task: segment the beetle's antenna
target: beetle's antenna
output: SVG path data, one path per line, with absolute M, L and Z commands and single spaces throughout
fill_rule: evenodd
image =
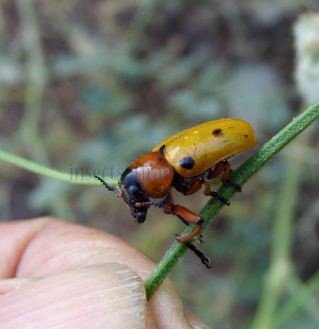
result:
M 105 180 L 98 176 L 93 176 L 102 183 L 105 188 L 112 192 L 117 193 L 115 194 L 119 195 L 119 193 L 118 189 L 108 184 Z

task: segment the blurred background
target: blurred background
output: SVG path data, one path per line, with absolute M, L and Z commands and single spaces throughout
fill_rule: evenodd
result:
M 174 132 L 201 122 L 222 117 L 238 117 L 248 120 L 256 130 L 258 148 L 232 160 L 235 168 L 319 95 L 319 20 L 311 16 L 304 16 L 294 34 L 294 25 L 300 14 L 316 12 L 319 8 L 318 1 L 296 0 L 196 1 L 186 0 L 166 1 L 104 0 L 17 1 L 1 0 L 0 5 L 0 146 L 4 150 L 67 173 L 92 174 L 101 173 L 116 178 L 131 160 Z M 245 328 L 250 324 L 255 328 L 319 328 L 319 215 L 318 184 L 319 180 L 318 123 L 308 132 L 299 137 L 247 183 L 240 194 L 236 194 L 230 207 L 225 207 L 204 235 L 206 243 L 202 247 L 212 260 L 213 268 L 207 271 L 195 256 L 189 253 L 178 263 L 171 276 L 186 306 L 208 324 L 220 329 Z M 151 209 L 144 225 L 135 224 L 123 202 L 99 186 L 73 185 L 39 176 L 1 162 L 0 216 L 4 221 L 46 215 L 56 216 L 111 232 L 125 239 L 158 262 L 174 239 L 174 234 L 182 231 L 183 226 L 175 217 L 164 215 L 159 209 Z M 200 194 L 182 197 L 175 193 L 177 201 L 198 212 L 208 200 Z

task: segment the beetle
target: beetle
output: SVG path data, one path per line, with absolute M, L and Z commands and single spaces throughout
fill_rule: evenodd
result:
M 230 180 L 231 168 L 228 159 L 255 146 L 256 138 L 252 126 L 244 120 L 235 118 L 222 118 L 197 125 L 179 132 L 169 137 L 158 144 L 149 152 L 141 155 L 131 162 L 121 175 L 118 187 L 111 186 L 100 177 L 94 176 L 109 190 L 114 192 L 126 202 L 132 215 L 138 223 L 144 223 L 149 207 L 153 206 L 162 208 L 164 213 L 175 215 L 186 224 L 196 224 L 194 229 L 188 234 L 184 236 L 177 235 L 176 240 L 183 243 L 197 254 L 205 265 L 205 256 L 189 242 L 200 233 L 203 223 L 203 218 L 186 207 L 174 203 L 171 192 L 172 188 L 185 195 L 191 195 L 204 187 L 204 194 L 217 198 L 220 202 L 229 205 L 228 201 L 212 189 L 207 181 L 220 176 L 222 182 L 227 184 L 240 191 L 240 186 Z

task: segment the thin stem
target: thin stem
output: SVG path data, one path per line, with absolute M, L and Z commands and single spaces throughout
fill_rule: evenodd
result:
M 32 1 L 33 0 L 18 0 L 16 1 L 20 22 L 20 27 L 23 45 L 27 60 L 26 65 L 26 87 L 25 110 L 24 115 L 21 121 L 20 129 L 20 133 L 22 141 L 28 149 L 33 158 L 42 163 L 47 163 L 48 161 L 45 149 L 38 135 L 38 129 L 42 104 L 43 96 L 47 83 L 48 74 L 46 69 L 44 56 L 40 39 L 40 35 Z
M 47 166 L 40 165 L 34 162 L 2 150 L 0 150 L 0 160 L 4 161 L 8 163 L 27 170 L 36 174 L 63 181 L 69 183 L 83 185 L 101 185 L 95 178 L 90 176 L 82 175 L 78 172 L 77 168 L 70 167 L 70 172 L 68 173 L 63 172 L 46 167 Z M 115 186 L 117 185 L 117 179 L 111 178 L 104 178 L 110 185 Z
M 305 307 L 306 302 L 311 298 L 315 299 L 315 294 L 319 288 L 319 271 L 305 284 L 299 284 L 296 290 L 295 284 L 291 293 L 291 296 L 288 301 L 281 309 L 277 314 L 273 322 L 273 328 L 279 328 L 287 321 L 292 318 L 292 317 L 300 308 Z M 314 312 L 318 313 L 318 309 L 315 305 Z M 316 319 L 317 325 L 319 324 L 318 318 Z
M 282 148 L 295 138 L 313 122 L 319 118 L 319 102 L 311 106 L 305 111 L 295 118 L 264 145 L 260 149 L 255 155 L 250 158 L 234 172 L 231 179 L 237 184 L 242 185 L 250 178 L 278 153 Z M 145 283 L 146 293 L 149 299 L 155 291 L 167 276 L 178 260 L 186 251 L 186 247 L 182 244 L 178 243 L 175 241 L 166 253 L 162 259 L 156 266 Z M 218 201 L 210 199 L 201 212 L 201 216 L 205 219 L 204 227 L 211 223 L 217 214 L 224 205 Z M 229 199 L 235 194 L 235 190 L 227 185 L 222 185 L 218 192 L 222 196 Z M 190 226 L 183 231 L 182 235 L 185 235 L 191 231 L 194 227 Z
M 274 217 L 274 226 L 272 248 L 271 264 L 267 274 L 264 289 L 261 297 L 261 301 L 254 320 L 252 328 L 264 329 L 268 329 L 272 328 L 273 319 L 279 298 L 285 287 L 285 282 L 292 273 L 292 268 L 290 258 L 291 236 L 294 206 L 296 202 L 298 187 L 302 171 L 302 165 L 301 161 L 289 161 L 289 158 L 286 167 L 283 182 L 280 190 L 278 193 L 277 213 Z
M 278 201 L 276 211 L 274 218 L 274 228 L 272 244 L 271 264 L 267 274 L 266 273 L 264 288 L 260 299 L 260 303 L 254 319 L 252 328 L 265 329 L 269 329 L 273 328 L 273 322 L 279 299 L 284 290 L 287 290 L 287 281 L 297 281 L 291 262 L 291 257 L 290 253 L 291 247 L 292 231 L 294 216 L 294 210 L 298 195 L 298 188 L 303 170 L 303 162 L 301 158 L 297 158 L 292 161 L 290 157 L 286 156 L 284 169 L 285 167 L 281 188 L 278 194 Z M 300 138 L 304 140 L 309 136 L 310 129 Z
M 27 74 L 25 104 L 25 108 L 24 115 L 21 121 L 20 128 L 20 133 L 21 139 L 31 156 L 35 161 L 49 165 L 49 159 L 44 144 L 39 132 L 39 125 L 44 93 L 46 89 L 48 78 L 47 68 L 45 64 L 45 58 L 42 46 L 39 26 L 35 11 L 35 3 L 31 0 L 17 0 L 16 3 L 20 20 L 20 28 L 23 45 L 26 57 L 26 72 Z M 58 193 L 49 203 L 51 208 L 59 217 L 70 218 L 75 218 L 64 196 Z

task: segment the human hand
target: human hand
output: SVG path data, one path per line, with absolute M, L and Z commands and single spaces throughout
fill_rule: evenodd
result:
M 171 282 L 166 280 L 147 303 L 143 284 L 154 265 L 152 261 L 122 240 L 110 234 L 75 224 L 46 218 L 32 220 L 0 223 L 0 329 L 44 328 L 93 329 L 107 328 L 126 329 L 135 328 L 160 329 L 197 328 L 203 329 L 208 328 L 189 313 L 184 313 L 182 304 Z

